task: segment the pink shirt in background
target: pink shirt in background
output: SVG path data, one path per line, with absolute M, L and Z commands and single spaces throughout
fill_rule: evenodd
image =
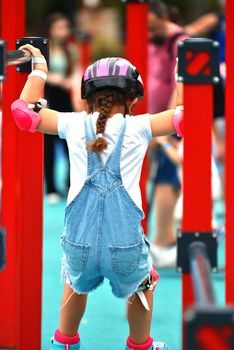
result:
M 148 110 L 150 114 L 158 113 L 167 109 L 170 98 L 175 87 L 174 69 L 176 61 L 177 53 L 177 48 L 178 42 L 189 37 L 185 33 L 184 35 L 182 28 L 177 25 L 175 31 L 171 36 L 167 38 L 165 42 L 160 46 L 150 43 L 148 47 Z M 177 33 L 181 33 L 181 35 L 177 37 L 173 40 Z

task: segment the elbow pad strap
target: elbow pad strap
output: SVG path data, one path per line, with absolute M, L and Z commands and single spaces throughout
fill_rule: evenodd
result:
M 14 119 L 17 126 L 22 130 L 31 132 L 35 132 L 41 120 L 41 116 L 37 113 L 28 109 L 28 103 L 25 101 L 21 99 L 17 99 L 12 103 L 11 108 Z
M 184 135 L 184 130 L 183 113 L 183 106 L 178 106 L 177 108 L 176 106 L 175 112 L 173 118 L 173 125 L 176 132 L 178 136 L 183 137 Z

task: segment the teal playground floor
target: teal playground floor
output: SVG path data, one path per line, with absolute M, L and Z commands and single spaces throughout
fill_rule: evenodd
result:
M 89 295 L 87 308 L 79 331 L 82 343 L 82 350 L 89 350 L 93 349 L 104 350 L 114 349 L 121 350 L 125 349 L 125 341 L 128 335 L 128 326 L 126 318 L 126 306 L 125 301 L 114 297 L 111 292 L 108 281 L 104 285 Z M 60 265 L 61 251 L 59 242 L 63 227 L 65 201 L 52 205 L 44 203 L 44 255 L 43 262 L 44 266 L 43 271 L 43 307 L 42 330 L 42 350 L 49 350 L 50 346 L 50 339 L 58 325 L 60 300 L 63 289 L 63 284 L 60 278 Z M 181 275 L 176 272 L 172 269 L 158 269 L 161 278 L 154 295 L 154 306 L 152 326 L 152 336 L 157 340 L 165 341 L 169 345 L 171 350 L 181 350 Z M 224 272 L 219 272 L 213 276 L 217 299 L 220 304 L 224 304 Z M 223 207 L 222 203 L 216 203 L 214 214 L 218 222 L 222 224 L 223 220 Z M 219 245 L 219 265 L 223 267 L 224 261 L 224 240 L 221 239 Z M 150 237 L 154 231 L 154 218 L 151 216 L 149 225 Z M 58 163 L 60 177 L 62 177 L 62 161 Z

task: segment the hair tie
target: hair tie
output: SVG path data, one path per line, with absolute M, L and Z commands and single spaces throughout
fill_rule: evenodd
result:
M 103 133 L 98 133 L 96 136 L 96 138 L 103 138 Z

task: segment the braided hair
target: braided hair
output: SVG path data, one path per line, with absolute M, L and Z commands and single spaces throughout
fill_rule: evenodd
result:
M 128 113 L 127 101 L 127 97 L 125 93 L 120 90 L 103 89 L 105 90 L 98 91 L 92 94 L 88 99 L 88 103 L 90 107 L 90 112 L 94 112 L 94 109 L 99 111 L 99 114 L 96 125 L 96 135 L 97 135 L 96 139 L 87 144 L 87 149 L 92 152 L 99 153 L 103 152 L 108 146 L 107 142 L 103 135 L 105 131 L 106 123 L 111 111 L 113 106 L 117 105 L 121 105 L 125 107 L 125 113 Z

